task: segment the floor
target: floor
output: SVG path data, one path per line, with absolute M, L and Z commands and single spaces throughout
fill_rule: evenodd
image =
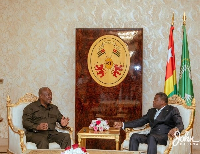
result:
M 0 144 L 0 154 L 6 154 L 7 152 L 7 148 L 9 147 L 5 146 L 1 146 Z M 200 150 L 196 150 L 194 148 L 192 154 L 200 154 Z
M 6 154 L 7 152 L 7 148 L 9 147 L 5 146 L 0 146 L 0 154 Z
M 9 140 L 0 138 L 0 154 L 8 153 L 7 152 L 8 147 L 7 144 L 8 146 L 8 141 Z
M 192 154 L 200 154 L 200 150 L 194 150 L 194 148 Z

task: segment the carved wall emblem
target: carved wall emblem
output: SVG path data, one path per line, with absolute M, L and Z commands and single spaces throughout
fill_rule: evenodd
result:
M 105 35 L 101 37 L 100 37 L 94 42 L 90 48 L 88 55 L 88 67 L 90 74 L 95 81 L 99 84 L 106 87 L 111 87 L 117 85 L 123 81 L 127 74 L 129 69 L 130 63 L 130 56 L 127 44 L 120 39 L 119 37 L 112 35 Z

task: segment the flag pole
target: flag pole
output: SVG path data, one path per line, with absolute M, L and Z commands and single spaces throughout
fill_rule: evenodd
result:
M 183 20 L 183 25 L 186 25 L 186 16 L 184 11 Z
M 184 11 L 184 15 L 183 15 L 183 26 L 185 26 L 186 25 L 186 16 Z M 193 153 L 192 151 L 193 151 L 193 147 L 191 143 L 191 153 Z M 194 123 L 194 119 L 192 123 L 192 128 Z M 193 129 L 192 129 L 192 137 L 194 132 L 193 132 Z M 193 100 L 192 100 L 192 103 L 193 103 Z M 194 111 L 195 112 L 195 111 Z M 195 113 L 194 113 L 195 114 Z
M 174 26 L 174 11 L 173 13 L 171 26 Z

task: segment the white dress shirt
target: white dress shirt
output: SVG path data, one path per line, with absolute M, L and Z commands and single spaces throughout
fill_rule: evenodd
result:
M 165 106 L 163 107 L 160 109 L 158 110 L 157 108 L 156 111 L 157 111 L 154 117 L 154 121 L 163 109 Z

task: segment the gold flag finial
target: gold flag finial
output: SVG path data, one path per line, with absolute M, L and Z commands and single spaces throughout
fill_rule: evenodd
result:
M 172 22 L 171 24 L 173 27 L 174 23 L 174 13 L 173 11 Z
M 184 11 L 183 20 L 183 25 L 186 25 L 186 16 Z
M 11 99 L 10 101 L 10 97 L 11 96 L 7 95 L 7 103 L 10 103 Z

